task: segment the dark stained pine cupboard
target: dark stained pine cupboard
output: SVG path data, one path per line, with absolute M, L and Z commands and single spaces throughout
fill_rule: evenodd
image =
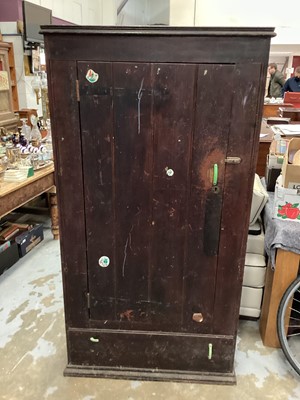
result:
M 235 382 L 234 360 L 244 260 L 253 183 L 259 140 L 259 134 L 270 42 L 274 32 L 268 28 L 182 28 L 156 27 L 140 28 L 43 26 L 44 33 L 55 153 L 56 179 L 59 199 L 62 267 L 64 291 L 68 362 L 65 375 L 73 375 L 180 381 Z

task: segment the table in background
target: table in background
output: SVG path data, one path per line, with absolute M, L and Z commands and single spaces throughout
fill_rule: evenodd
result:
M 267 123 L 265 119 L 263 117 L 262 121 L 260 134 L 265 134 L 268 136 L 261 137 L 259 143 L 259 149 L 257 163 L 256 169 L 256 173 L 260 176 L 265 176 L 266 164 L 267 155 L 269 154 L 269 150 L 271 142 L 272 142 L 274 133 L 273 132 L 271 128 Z
M 277 332 L 277 312 L 280 301 L 285 291 L 292 281 L 297 277 L 299 268 L 300 256 L 300 222 L 281 221 L 277 219 L 272 219 L 273 204 L 274 194 L 269 192 L 269 201 L 265 207 L 264 220 L 266 229 L 265 234 L 265 246 L 269 257 L 269 261 L 267 269 L 264 293 L 260 322 L 260 331 L 263 344 L 270 347 L 280 347 Z
M 263 116 L 264 118 L 271 117 L 278 117 L 279 109 L 281 107 L 294 107 L 293 104 L 289 103 L 284 103 L 280 104 L 274 103 L 273 104 L 267 103 L 269 104 L 264 104 L 263 109 Z
M 21 182 L 2 182 L 0 189 L 0 218 L 8 214 L 31 200 L 44 193 L 48 192 L 50 196 L 50 203 L 51 225 L 52 232 L 54 239 L 59 239 L 58 215 L 56 193 L 54 177 L 54 168 L 53 164 L 51 166 L 42 168 L 41 170 L 35 172 L 33 176 Z

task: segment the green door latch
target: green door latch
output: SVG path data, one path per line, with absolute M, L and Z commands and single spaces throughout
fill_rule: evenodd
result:
M 218 183 L 218 164 L 214 164 L 213 169 L 213 186 L 216 186 Z

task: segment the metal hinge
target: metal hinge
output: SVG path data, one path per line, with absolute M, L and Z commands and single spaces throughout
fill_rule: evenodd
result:
M 80 98 L 79 87 L 79 82 L 80 81 L 76 80 L 76 97 L 78 102 L 80 102 Z
M 230 164 L 237 164 L 241 163 L 241 158 L 239 157 L 228 157 L 225 159 L 225 163 Z
M 86 295 L 87 297 L 87 306 L 89 310 L 90 308 L 90 294 L 88 291 Z

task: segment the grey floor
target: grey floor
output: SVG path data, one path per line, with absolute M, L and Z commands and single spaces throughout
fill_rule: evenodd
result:
M 237 378 L 237 386 L 229 386 L 177 383 L 151 382 L 63 377 L 63 371 L 66 364 L 66 352 L 59 244 L 52 239 L 48 221 L 45 231 L 45 240 L 0 277 L 0 400 L 88 400 L 99 399 L 103 400 L 180 399 L 200 400 L 207 399 L 237 400 L 252 399 L 300 400 L 300 377 L 296 375 L 285 361 L 281 351 L 263 347 L 258 330 L 258 322 L 240 321 L 235 367 Z

